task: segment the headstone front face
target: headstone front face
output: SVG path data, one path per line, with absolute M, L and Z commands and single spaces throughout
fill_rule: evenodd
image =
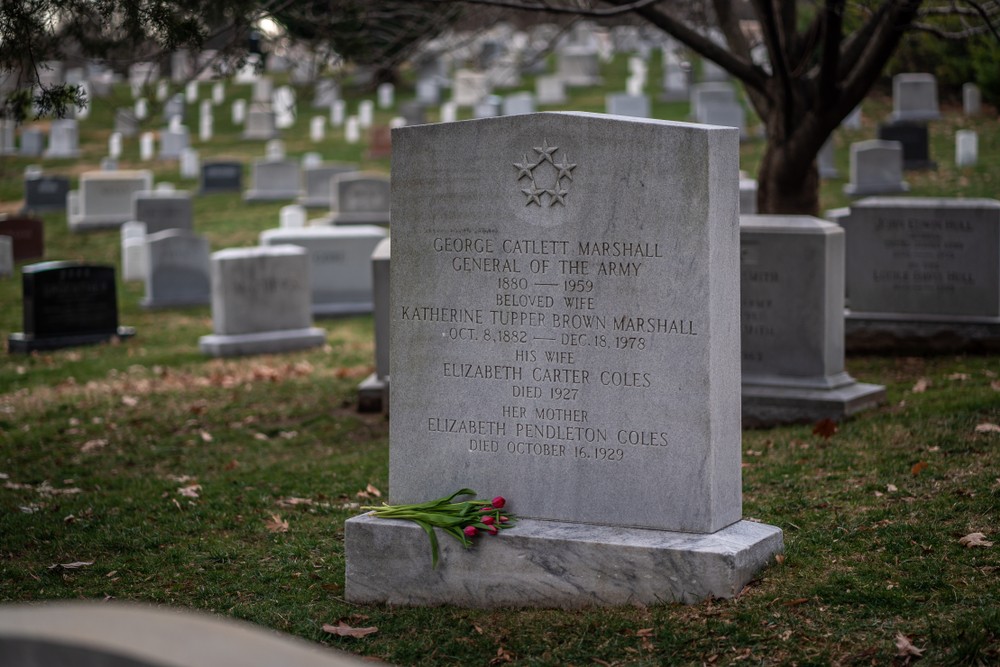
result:
M 590 86 L 599 85 L 602 81 L 599 72 L 599 56 L 596 50 L 586 46 L 570 46 L 558 51 L 557 73 L 567 86 Z
M 44 134 L 40 129 L 34 128 L 27 128 L 22 131 L 21 137 L 20 154 L 24 157 L 36 157 L 41 156 L 44 150 Z
M 331 200 L 332 224 L 343 225 L 361 224 L 390 225 L 390 179 L 383 175 L 375 173 L 357 172 L 335 176 L 331 182 L 331 193 L 334 198 Z
M 483 73 L 466 70 L 457 70 L 455 74 L 452 92 L 454 103 L 459 106 L 471 107 L 478 103 L 482 98 L 490 94 L 491 90 L 487 76 Z
M 935 170 L 938 165 L 929 157 L 929 136 L 927 124 L 913 121 L 901 121 L 893 123 L 880 125 L 878 131 L 878 139 L 884 141 L 897 141 L 901 144 L 903 153 L 903 170 Z
M 902 198 L 867 198 L 852 205 L 849 220 L 845 222 L 847 233 L 847 285 L 851 314 L 882 313 L 944 319 L 963 317 L 1000 319 L 1000 273 L 997 268 L 1000 257 L 1000 201 L 988 199 Z
M 135 137 L 139 132 L 140 126 L 138 116 L 133 110 L 125 108 L 120 108 L 115 111 L 114 130 L 124 137 Z
M 900 142 L 892 141 L 870 140 L 854 143 L 850 147 L 850 182 L 844 186 L 844 193 L 853 196 L 862 196 L 872 194 L 907 192 L 910 186 L 902 180 L 903 170 L 903 150 Z
M 351 173 L 357 171 L 357 166 L 344 163 L 331 163 L 303 169 L 303 176 L 304 191 L 297 200 L 300 205 L 311 208 L 329 208 L 331 203 L 332 179 L 338 175 Z
M 893 112 L 891 116 L 892 121 L 907 120 L 923 121 L 940 119 L 936 78 L 933 74 L 925 73 L 902 73 L 893 76 Z
M 536 77 L 536 94 L 537 100 L 539 105 L 552 105 L 565 104 L 567 100 L 565 89 L 565 82 L 558 75 L 545 75 Z
M 115 272 L 112 266 L 91 265 L 75 262 L 46 262 L 22 267 L 24 332 L 11 334 L 7 342 L 11 353 L 28 353 L 35 350 L 53 349 L 104 342 L 116 336 L 125 337 L 134 334 L 134 330 L 118 326 L 118 317 Z
M 211 297 L 210 262 L 210 252 L 208 240 L 188 230 L 178 229 L 170 229 L 148 235 L 145 240 L 146 268 L 145 297 L 140 304 L 145 308 L 162 308 L 193 305 L 204 305 L 210 303 Z
M 488 497 L 502 492 L 522 519 L 515 531 L 477 543 L 475 555 L 443 545 L 443 562 L 429 583 L 430 560 L 425 543 L 408 526 L 366 516 L 347 521 L 347 599 L 408 604 L 587 606 L 733 596 L 782 544 L 779 529 L 741 521 L 738 240 L 738 133 L 731 129 L 573 113 L 547 113 L 396 130 L 392 188 L 393 217 L 403 222 L 392 236 L 390 503 L 422 502 L 468 486 Z M 726 540 L 726 574 L 706 564 L 721 545 Z M 505 582 L 498 587 L 471 573 L 488 571 Z M 615 188 L 607 188 L 607 173 L 623 173 Z M 559 557 L 559 573 L 544 565 Z
M 172 127 L 161 131 L 160 138 L 161 139 L 159 155 L 160 159 L 179 159 L 182 151 L 189 147 L 190 142 L 188 129 L 184 126 Z
M 133 217 L 133 195 L 137 192 L 152 189 L 152 173 L 146 170 L 130 171 L 94 171 L 81 174 L 78 191 L 71 191 L 67 199 L 67 217 L 71 231 L 80 231 L 119 226 Z
M 743 402 L 743 426 L 768 426 L 788 422 L 813 422 L 826 418 L 838 420 L 884 401 L 885 387 L 859 384 L 846 372 L 844 361 L 844 231 L 839 226 L 806 216 L 783 216 L 745 215 L 741 217 L 741 291 Z
M 506 96 L 503 100 L 502 115 L 515 115 L 533 113 L 535 112 L 535 98 L 531 93 L 523 92 L 521 93 L 516 93 Z
M 0 235 L 11 237 L 13 248 L 13 258 L 15 262 L 33 259 L 41 259 L 44 255 L 44 222 L 39 218 L 20 216 L 12 216 L 0 215 Z
M 121 277 L 123 281 L 144 281 L 146 277 L 146 252 L 145 248 L 146 234 L 146 224 L 139 221 L 127 221 L 121 227 Z
M 974 166 L 978 160 L 978 134 L 973 130 L 958 130 L 955 135 L 956 143 L 956 166 Z
M 284 352 L 323 345 L 325 331 L 311 326 L 308 255 L 304 247 L 286 246 L 229 249 L 213 253 L 211 259 L 213 335 L 202 336 L 198 343 L 203 353 L 215 357 Z
M 13 242 L 9 236 L 0 235 L 0 278 L 8 277 L 13 275 L 14 271 Z
M 373 308 L 373 289 L 370 257 L 376 245 L 388 235 L 384 228 L 367 225 L 357 225 L 348 227 L 317 226 L 313 227 L 272 229 L 261 232 L 260 243 L 263 247 L 287 244 L 300 246 L 308 250 L 312 312 L 314 316 L 371 313 Z
M 51 122 L 48 147 L 43 156 L 47 158 L 79 158 L 78 131 L 78 125 L 76 119 L 58 119 Z
M 274 111 L 264 109 L 252 108 L 247 112 L 244 129 L 243 138 L 249 140 L 267 140 L 275 138 L 278 134 L 276 123 L 276 116 Z
M 59 211 L 65 210 L 69 185 L 69 178 L 64 176 L 48 176 L 43 175 L 32 178 L 26 178 L 24 182 L 25 194 L 25 201 L 24 210 L 38 213 L 42 212 Z
M 822 179 L 830 179 L 839 178 L 839 172 L 835 166 L 834 155 L 835 144 L 832 135 L 823 145 L 820 150 L 817 157 L 818 168 L 819 174 Z
M 284 159 L 270 160 L 256 160 L 252 166 L 252 180 L 251 189 L 245 192 L 243 197 L 245 201 L 269 201 L 294 200 L 300 195 L 301 181 L 300 165 L 297 161 Z
M 969 116 L 978 116 L 981 112 L 981 92 L 978 86 L 974 83 L 965 83 L 962 88 L 963 110 L 964 115 Z
M 207 162 L 201 165 L 199 194 L 209 194 L 219 192 L 233 192 L 242 190 L 242 183 L 243 165 L 238 162 Z
M 613 115 L 628 116 L 642 118 L 648 118 L 650 115 L 650 102 L 648 96 L 644 95 L 632 95 L 625 93 L 615 93 L 606 96 L 606 113 Z
M 133 212 L 132 219 L 146 223 L 146 234 L 153 234 L 170 229 L 180 229 L 191 230 L 193 226 L 193 206 L 190 193 L 181 191 L 162 192 L 158 191 L 144 191 L 135 193 L 133 201 Z

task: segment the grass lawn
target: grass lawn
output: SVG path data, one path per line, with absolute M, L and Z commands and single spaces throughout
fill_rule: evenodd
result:
M 731 601 L 579 611 L 424 609 L 353 605 L 344 601 L 343 522 L 387 491 L 388 419 L 354 411 L 357 384 L 374 368 L 371 317 L 318 320 L 329 334 L 326 347 L 303 353 L 210 361 L 198 352 L 197 338 L 212 331 L 208 307 L 146 312 L 138 307 L 142 285 L 119 284 L 120 321 L 139 330 L 129 342 L 0 359 L 0 601 L 115 599 L 177 605 L 248 620 L 330 646 L 404 665 L 903 664 L 896 643 L 900 633 L 923 652 L 923 664 L 999 664 L 1000 655 L 1000 426 L 1000 379 L 997 356 L 851 357 L 847 368 L 859 380 L 887 385 L 888 404 L 845 423 L 828 439 L 803 426 L 744 432 L 744 515 L 782 528 L 787 552 Z M 946 105 L 946 118 L 931 125 L 936 172 L 907 174 L 914 195 L 996 196 L 1000 147 L 996 115 L 967 121 Z M 195 198 L 195 226 L 217 249 L 255 244 L 259 231 L 277 226 L 280 203 L 244 205 L 237 194 Z M 47 258 L 119 263 L 117 231 L 70 235 L 63 214 L 45 215 Z M 387 160 L 365 160 L 363 145 L 346 145 L 338 128 L 317 146 L 308 141 L 308 103 L 299 103 L 303 118 L 284 136 L 290 156 L 318 150 L 326 160 L 358 162 L 365 168 L 388 172 Z M 114 106 L 100 101 L 81 129 L 82 161 L 44 161 L 47 172 L 77 175 L 105 155 Z M 215 122 L 217 139 L 199 147 L 202 157 L 262 157 L 263 144 L 242 142 L 229 120 L 229 102 L 250 90 L 230 85 Z M 875 137 L 875 121 L 888 115 L 889 101 L 875 97 L 865 104 L 864 129 L 836 135 L 837 165 L 846 178 L 849 142 Z M 21 330 L 20 280 L 0 280 L 0 334 Z M 31 159 L 0 157 L 0 201 L 12 210 L 21 196 L 21 173 Z M 959 127 L 979 130 L 980 166 L 955 168 L 953 133 Z M 569 108 L 603 111 L 603 93 L 624 87 L 612 83 L 598 90 L 574 90 Z M 359 639 L 325 634 L 324 623 L 378 627 L 378 632 Z M 179 179 L 176 162 L 154 164 L 156 179 L 194 190 L 196 183 Z M 824 208 L 846 205 L 841 179 L 823 184 Z M 752 174 L 764 147 L 758 139 L 742 146 L 743 168 Z M 681 119 L 688 105 L 655 103 L 654 116 Z M 138 141 L 128 139 L 121 168 L 138 167 Z M 606 66 L 605 81 L 624 82 L 624 57 Z M 996 545 L 965 547 L 959 539 L 978 531 Z M 115 103 L 130 105 L 126 89 L 118 88 Z M 650 89 L 655 90 L 660 64 L 653 60 Z M 351 112 L 360 96 L 348 91 Z M 414 95 L 404 87 L 396 102 Z

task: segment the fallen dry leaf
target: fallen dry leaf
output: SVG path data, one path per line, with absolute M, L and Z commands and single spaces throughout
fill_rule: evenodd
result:
M 824 439 L 828 439 L 837 433 L 838 428 L 836 422 L 828 418 L 824 418 L 816 423 L 813 428 L 812 433 L 821 437 Z
M 785 601 L 783 606 L 796 606 L 807 603 L 809 600 L 809 598 L 805 598 L 803 597 Z
M 965 547 L 970 548 L 978 546 L 987 547 L 993 546 L 992 542 L 985 539 L 986 536 L 980 532 L 973 532 L 959 539 L 959 543 Z
M 947 378 L 954 381 L 955 380 L 962 381 L 970 379 L 970 375 L 965 373 L 959 372 L 948 374 Z
M 190 485 L 178 488 L 177 493 L 185 497 L 199 499 L 199 493 L 202 488 L 201 484 L 190 484 Z
M 991 388 L 995 391 L 1000 391 L 1000 381 L 995 380 L 990 383 Z
M 985 423 L 979 423 L 975 428 L 976 433 L 985 433 L 1000 432 L 1000 425 L 995 424 L 987 422 Z
M 138 398 L 131 396 L 126 395 L 122 397 L 121 402 L 128 407 L 134 407 L 139 403 Z
M 74 570 L 93 565 L 93 561 L 86 562 L 82 561 L 78 561 L 74 562 L 61 564 L 54 564 L 48 567 L 49 570 L 61 569 L 66 570 Z
M 360 638 L 378 631 L 377 627 L 352 627 L 342 622 L 338 622 L 337 625 L 325 624 L 321 627 L 323 631 L 334 635 Z
M 895 640 L 895 644 L 897 649 L 897 656 L 906 657 L 921 657 L 925 649 L 915 647 L 907 637 L 901 633 L 897 633 Z
M 375 487 L 371 484 L 367 484 L 366 491 L 370 494 L 375 497 L 381 497 L 382 495 L 380 490 Z
M 509 662 L 513 662 L 514 658 L 510 652 L 501 646 L 497 650 L 496 656 L 490 661 L 489 665 L 496 665 Z
M 273 514 L 264 522 L 269 532 L 276 533 L 282 533 L 287 532 L 289 528 L 289 524 L 287 520 L 283 520 L 279 514 Z
M 895 485 L 890 483 L 891 484 L 887 484 L 887 492 L 892 493 L 896 492 L 899 490 L 898 489 Z
M 207 443 L 212 442 L 214 439 L 212 435 L 208 432 L 202 429 L 199 433 L 202 440 Z
M 919 461 L 911 467 L 911 475 L 915 476 L 919 475 L 922 471 L 928 467 L 928 464 L 924 461 Z
M 931 385 L 931 381 L 927 378 L 919 378 L 911 389 L 912 393 L 924 393 Z
M 783 554 L 776 554 L 775 557 L 775 562 L 779 565 L 783 565 L 785 561 L 785 555 Z
M 96 450 L 102 448 L 108 444 L 108 441 L 105 439 L 93 439 L 84 443 L 81 447 L 81 452 L 88 453 Z

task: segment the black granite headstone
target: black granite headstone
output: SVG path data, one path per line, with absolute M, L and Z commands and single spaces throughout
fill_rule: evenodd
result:
M 903 170 L 937 170 L 937 164 L 929 158 L 929 138 L 927 124 L 913 121 L 899 121 L 894 123 L 880 124 L 878 132 L 878 139 L 886 141 L 897 141 L 902 144 L 903 154 Z
M 119 327 L 115 275 L 113 266 L 93 265 L 76 262 L 54 261 L 29 265 L 22 268 L 22 281 L 24 332 L 11 334 L 8 339 L 8 349 L 12 354 L 92 344 L 108 341 L 115 337 L 124 338 L 135 334 L 133 327 Z
M 44 222 L 38 218 L 22 216 L 10 216 L 0 215 L 0 235 L 12 237 L 14 262 L 32 259 L 41 259 L 44 255 Z
M 238 162 L 206 162 L 201 165 L 200 194 L 207 194 L 219 192 L 237 192 L 242 190 L 243 164 Z
M 67 196 L 70 186 L 69 178 L 64 176 L 43 176 L 33 178 L 26 178 L 24 182 L 25 204 L 23 208 L 23 212 L 45 212 L 66 210 Z

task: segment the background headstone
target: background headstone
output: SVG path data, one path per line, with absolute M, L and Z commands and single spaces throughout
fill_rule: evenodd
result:
M 893 76 L 893 112 L 891 117 L 892 121 L 922 121 L 935 120 L 940 118 L 936 77 L 932 74 L 926 73 L 902 73 Z
M 243 164 L 233 161 L 210 161 L 202 164 L 200 170 L 199 194 L 210 194 L 220 192 L 237 192 L 242 190 Z
M 903 170 L 936 170 L 937 163 L 930 159 L 929 150 L 929 134 L 927 124 L 913 121 L 900 121 L 893 123 L 880 125 L 878 131 L 878 139 L 884 141 L 897 141 L 901 144 L 903 153 Z
M 143 222 L 146 226 L 146 234 L 151 235 L 165 230 L 174 229 L 193 230 L 193 206 L 190 193 L 182 191 L 167 191 L 153 190 L 136 192 L 133 196 L 133 207 L 130 219 Z
M 857 382 L 845 371 L 844 353 L 844 231 L 839 226 L 807 216 L 763 215 L 740 215 L 741 252 L 742 409 L 744 426 L 767 426 L 795 422 L 813 423 L 825 418 L 838 421 L 885 401 L 885 387 Z
M 905 192 L 909 190 L 909 186 L 903 179 L 903 154 L 902 145 L 895 141 L 870 140 L 850 144 L 850 182 L 844 186 L 844 193 L 853 196 L 862 196 L 873 194 Z
M 146 280 L 146 253 L 145 249 L 146 233 L 146 223 L 138 221 L 129 221 L 122 224 L 120 231 L 121 237 L 121 279 L 126 282 Z
M 24 332 L 12 333 L 8 339 L 8 349 L 12 354 L 108 342 L 115 337 L 124 338 L 135 334 L 134 329 L 119 326 L 115 274 L 113 266 L 94 265 L 77 262 L 57 261 L 22 266 L 22 287 Z
M 358 393 L 358 409 L 362 412 L 389 412 L 389 365 L 390 287 L 389 283 L 391 242 L 389 238 L 383 238 L 372 252 L 371 261 L 373 284 L 373 315 L 375 334 L 375 371 L 359 384 Z
M 44 222 L 39 218 L 27 216 L 12 216 L 0 214 L 0 234 L 12 239 L 14 261 L 19 262 L 32 259 L 41 259 L 44 255 L 45 250 L 44 235 Z
M 272 246 L 265 247 L 228 249 L 213 253 L 211 257 L 212 312 L 214 333 L 200 338 L 199 347 L 205 355 L 220 357 L 282 352 L 320 346 L 325 342 L 325 331 L 312 326 L 309 285 L 309 263 L 306 249 L 296 246 Z
M 149 309 L 209 304 L 211 300 L 210 251 L 208 240 L 187 229 L 167 229 L 163 231 L 148 234 L 145 239 L 145 296 L 139 305 Z
M 152 173 L 146 169 L 132 171 L 97 171 L 85 172 L 79 177 L 79 190 L 71 190 L 67 197 L 67 218 L 71 232 L 111 227 L 119 227 L 122 223 L 132 219 L 133 210 L 132 199 L 136 192 L 152 189 Z
M 32 178 L 26 178 L 24 182 L 25 196 L 24 212 L 42 212 L 61 211 L 66 209 L 67 195 L 69 191 L 69 178 L 65 176 L 49 175 L 42 174 Z
M 244 193 L 243 199 L 247 202 L 293 200 L 298 198 L 301 188 L 301 175 L 299 163 L 294 160 L 278 159 L 256 160 L 252 166 L 252 177 L 251 188 Z

